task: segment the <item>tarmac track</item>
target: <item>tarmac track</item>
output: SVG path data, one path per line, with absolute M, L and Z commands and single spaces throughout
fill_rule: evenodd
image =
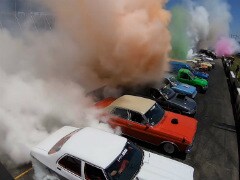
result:
M 196 116 L 199 122 L 198 125 L 198 129 L 194 143 L 194 146 L 192 152 L 186 156 L 172 157 L 174 159 L 193 166 L 195 170 L 194 177 L 195 180 L 239 180 L 239 161 L 238 152 L 237 135 L 235 129 L 235 124 L 226 77 L 224 73 L 222 64 L 220 60 L 216 60 L 216 67 L 210 73 L 209 88 L 206 94 L 198 94 L 196 98 L 198 105 L 198 110 Z M 29 164 L 21 167 L 9 169 L 11 174 L 15 177 L 29 169 Z M 31 169 L 28 173 L 24 174 L 19 180 L 32 180 L 33 172 Z M 160 153 L 151 147 L 143 143 L 139 144 L 145 149 L 151 148 L 150 151 L 157 153 Z M 2 178 L 2 174 L 3 170 L 1 164 L 0 166 L 1 180 L 7 180 Z

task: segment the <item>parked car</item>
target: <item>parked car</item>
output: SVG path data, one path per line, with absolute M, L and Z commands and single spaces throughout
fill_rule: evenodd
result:
M 167 110 L 185 115 L 193 117 L 196 114 L 197 104 L 193 99 L 188 97 L 185 95 L 174 92 L 172 89 L 166 86 L 165 87 L 159 88 L 150 88 L 148 93 L 147 93 L 145 97 L 152 98 L 150 99 L 154 100 L 166 110 Z
M 211 64 L 207 62 L 202 62 L 200 61 L 201 59 L 199 58 L 199 62 L 196 58 L 193 60 L 186 60 L 186 63 L 190 65 L 194 70 L 203 72 L 210 71 L 212 68 L 213 67 L 212 64 Z
M 208 87 L 208 81 L 204 79 L 199 78 L 193 75 L 193 74 L 190 70 L 186 69 L 180 69 L 177 75 L 177 80 L 183 83 L 184 83 L 195 86 L 196 87 L 198 92 L 203 93 L 205 93 L 207 91 Z
M 194 60 L 200 62 L 198 63 L 203 63 L 209 66 L 209 63 L 212 67 L 212 69 L 214 69 L 216 64 L 213 60 L 214 59 L 206 57 L 206 55 L 198 54 L 194 57 Z
M 198 52 L 204 54 L 208 56 L 213 59 L 216 59 L 217 58 L 216 53 L 210 50 L 204 49 L 202 49 Z
M 171 68 L 171 69 L 173 72 L 177 72 L 181 69 L 187 69 L 191 71 L 194 75 L 195 76 L 199 77 L 200 78 L 207 79 L 209 78 L 209 74 L 202 72 L 197 71 L 195 70 L 189 65 L 185 63 L 173 61 L 170 62 Z
M 88 127 L 81 129 L 65 126 L 54 133 L 32 149 L 31 156 L 51 173 L 61 179 L 78 180 L 82 179 L 91 180 L 115 180 L 146 179 L 150 180 L 163 179 L 193 180 L 193 175 L 194 169 L 191 167 L 182 163 L 147 151 L 141 149 L 134 144 L 123 137 L 100 130 Z
M 124 95 L 117 99 L 113 98 L 108 98 L 96 103 L 96 107 L 101 108 L 108 114 L 112 116 L 112 117 L 108 122 L 112 128 L 121 127 L 122 133 L 126 135 L 152 144 L 162 148 L 165 152 L 169 154 L 173 154 L 179 151 L 189 153 L 192 147 L 197 128 L 197 120 L 193 118 L 186 116 L 167 111 L 161 108 L 155 101 L 141 97 L 134 96 L 128 95 Z
M 175 92 L 186 95 L 191 98 L 196 98 L 194 97 L 198 94 L 197 93 L 196 87 L 186 84 L 179 82 L 173 75 L 167 74 L 166 76 L 165 74 L 164 83 L 165 85 L 169 85 Z

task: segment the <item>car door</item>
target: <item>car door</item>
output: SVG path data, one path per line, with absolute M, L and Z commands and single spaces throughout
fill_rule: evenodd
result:
M 150 93 L 151 99 L 153 99 L 155 101 L 165 109 L 169 110 L 167 109 L 171 108 L 169 107 L 169 103 L 165 98 L 161 92 L 161 91 L 155 88 L 150 88 Z
M 74 180 L 79 180 L 83 179 L 82 172 L 82 161 L 77 158 L 70 155 L 66 154 L 57 162 L 57 173 L 64 177 L 64 178 Z
M 115 107 L 117 108 L 115 108 L 110 112 L 112 116 L 110 120 L 109 119 L 109 123 L 112 128 L 121 127 L 121 130 L 123 134 L 128 134 L 129 132 L 129 121 L 130 115 L 128 110 L 126 109 Z
M 103 169 L 100 168 L 89 163 L 85 162 L 83 164 L 84 168 L 83 169 L 83 175 L 85 180 L 107 180 L 106 175 L 103 170 Z
M 191 84 L 191 80 L 189 75 L 186 73 L 182 73 L 184 72 L 180 73 L 180 81 L 187 84 Z
M 130 118 L 128 127 L 130 128 L 129 133 L 128 135 L 135 138 L 143 141 L 148 142 L 152 144 L 156 144 L 160 142 L 159 141 L 158 137 L 154 132 L 153 134 L 152 128 L 148 123 L 148 122 L 144 117 L 143 115 L 137 112 L 129 110 L 130 114 Z

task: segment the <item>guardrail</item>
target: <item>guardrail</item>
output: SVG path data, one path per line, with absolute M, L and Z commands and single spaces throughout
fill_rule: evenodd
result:
M 235 75 L 233 71 L 230 70 L 230 65 L 225 58 L 222 58 L 223 65 L 225 73 L 228 79 L 229 85 L 229 89 L 231 96 L 233 108 L 235 118 L 239 124 L 240 122 L 240 83 Z

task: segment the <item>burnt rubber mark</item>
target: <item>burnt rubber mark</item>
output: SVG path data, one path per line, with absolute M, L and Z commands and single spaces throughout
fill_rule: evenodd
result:
M 220 129 L 232 132 L 236 132 L 236 127 L 233 125 L 229 125 L 225 123 L 218 123 L 216 122 L 212 124 L 212 126 Z

